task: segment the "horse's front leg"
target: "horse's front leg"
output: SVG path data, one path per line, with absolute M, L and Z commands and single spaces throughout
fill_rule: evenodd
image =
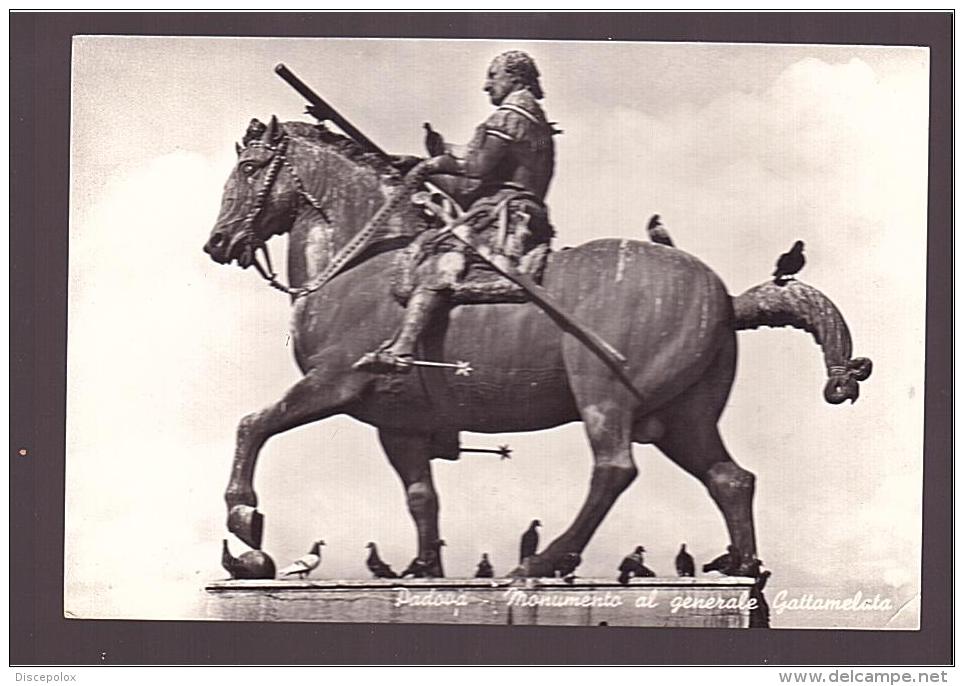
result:
M 418 544 L 417 560 L 428 577 L 443 577 L 438 521 L 438 500 L 432 477 L 430 459 L 431 451 L 431 435 L 383 429 L 378 432 L 380 440 L 387 457 L 399 476 L 405 489 L 409 511 L 416 524 Z
M 240 422 L 237 431 L 236 448 L 229 482 L 225 495 L 228 512 L 228 529 L 249 546 L 260 550 L 263 531 L 263 516 L 257 510 L 257 497 L 253 487 L 253 479 L 257 458 L 262 447 L 272 436 L 297 427 L 341 412 L 343 407 L 357 396 L 364 382 L 356 373 L 334 374 L 322 367 L 316 367 L 286 392 L 282 400 L 261 411 L 247 415 Z

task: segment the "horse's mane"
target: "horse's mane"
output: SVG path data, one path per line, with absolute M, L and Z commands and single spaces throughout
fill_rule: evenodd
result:
M 402 183 L 402 177 L 396 168 L 379 155 L 365 150 L 360 144 L 349 138 L 330 131 L 324 124 L 313 124 L 297 121 L 289 121 L 282 124 L 283 129 L 291 136 L 320 144 L 333 149 L 342 157 L 354 163 L 369 169 L 391 185 Z

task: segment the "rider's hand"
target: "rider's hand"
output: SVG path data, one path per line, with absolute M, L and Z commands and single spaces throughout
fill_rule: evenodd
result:
M 441 155 L 427 160 L 422 164 L 421 169 L 425 174 L 460 174 L 462 171 L 460 162 L 454 158 L 448 155 Z
M 417 164 L 422 161 L 422 158 L 410 155 L 390 155 L 390 161 L 392 165 L 401 172 L 406 173 Z

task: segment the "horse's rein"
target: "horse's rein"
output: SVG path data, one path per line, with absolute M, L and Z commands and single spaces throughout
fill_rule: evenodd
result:
M 300 196 L 328 222 L 322 203 L 309 192 L 286 154 L 289 137 L 286 133 L 276 148 L 257 141 L 252 141 L 249 146 L 263 147 L 274 152 L 274 157 L 266 173 L 264 181 L 256 196 L 254 205 L 245 217 L 244 222 L 238 236 L 245 235 L 254 246 L 252 256 L 254 265 L 259 274 L 270 286 L 291 296 L 293 300 L 316 291 L 333 278 L 367 245 L 369 239 L 376 231 L 384 215 L 394 211 L 399 201 L 410 195 L 406 190 L 413 182 L 421 177 L 417 166 L 410 171 L 403 186 L 369 222 L 339 250 L 324 270 L 303 287 L 293 288 L 281 282 L 273 268 L 266 242 L 255 235 L 252 228 L 254 222 L 262 211 L 268 195 L 282 166 L 287 169 Z M 260 262 L 259 254 L 264 254 L 264 266 Z
M 286 154 L 290 138 L 286 133 L 279 144 L 275 147 L 256 141 L 249 142 L 248 147 L 263 147 L 274 154 L 261 186 L 256 195 L 253 207 L 247 214 L 235 240 L 245 236 L 253 246 L 252 255 L 253 265 L 261 277 L 272 287 L 296 298 L 306 295 L 320 287 L 321 283 L 300 288 L 293 288 L 282 283 L 278 278 L 278 274 L 274 271 L 266 241 L 258 237 L 252 229 L 254 222 L 263 210 L 269 193 L 282 167 L 286 168 L 290 174 L 300 197 L 319 213 L 327 223 L 328 219 L 321 202 L 308 191 Z M 264 265 L 259 257 L 264 254 Z M 326 281 L 334 274 L 327 276 Z M 333 259 L 332 266 L 337 263 Z

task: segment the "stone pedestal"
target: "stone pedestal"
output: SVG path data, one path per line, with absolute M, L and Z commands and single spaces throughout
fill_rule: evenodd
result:
M 578 579 L 571 585 L 559 579 L 512 580 L 508 579 L 422 579 L 358 581 L 348 580 L 277 580 L 217 581 L 207 585 L 207 615 L 212 619 L 243 621 L 302 621 L 309 622 L 583 626 L 688 627 L 746 628 L 749 624 L 753 579 L 739 577 L 635 578 L 625 587 L 612 580 Z

